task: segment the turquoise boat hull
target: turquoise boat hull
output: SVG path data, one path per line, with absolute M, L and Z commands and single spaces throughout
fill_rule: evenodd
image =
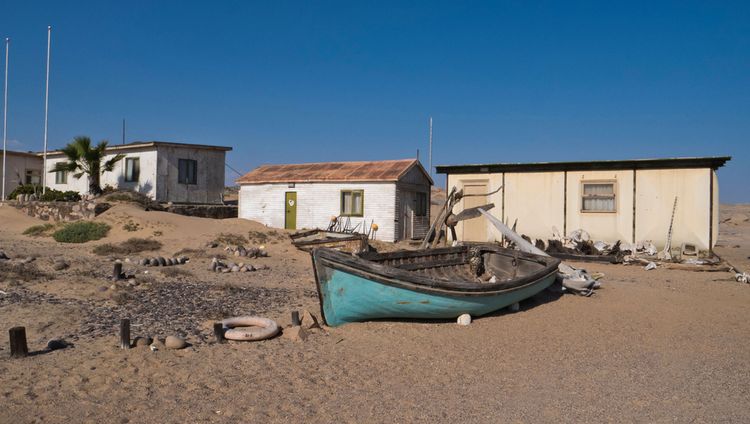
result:
M 503 254 L 517 263 L 527 261 L 538 266 L 526 266 L 528 273 L 507 278 L 499 283 L 476 282 L 468 276 L 467 249 L 449 248 L 422 254 L 408 253 L 406 260 L 398 258 L 399 252 L 372 256 L 376 262 L 322 249 L 313 250 L 313 259 L 323 318 L 330 327 L 352 322 L 388 318 L 417 319 L 454 319 L 463 314 L 481 316 L 503 308 L 535 295 L 550 286 L 555 280 L 558 260 L 534 255 L 522 254 L 490 245 L 491 250 L 483 252 L 485 256 Z

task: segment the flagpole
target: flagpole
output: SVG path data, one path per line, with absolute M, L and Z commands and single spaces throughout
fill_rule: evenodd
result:
M 432 152 L 433 130 L 433 121 L 431 116 L 430 115 L 429 122 L 429 168 L 428 173 L 431 177 L 432 175 Z
M 6 38 L 5 72 L 4 83 L 4 103 L 3 112 L 4 110 L 3 119 L 3 165 L 2 188 L 2 193 L 1 200 L 5 202 L 6 196 L 5 197 L 6 176 L 6 158 L 7 136 L 7 109 L 8 87 L 8 70 L 9 52 L 10 38 Z
M 43 193 L 46 193 L 47 183 L 47 154 L 48 132 L 48 110 L 49 88 L 50 59 L 51 35 L 51 26 L 48 26 L 47 60 L 46 67 L 45 97 L 45 107 L 44 130 L 44 141 L 43 164 Z

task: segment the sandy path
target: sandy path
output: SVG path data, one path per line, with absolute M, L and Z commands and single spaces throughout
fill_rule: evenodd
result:
M 524 303 L 521 312 L 499 314 L 478 319 L 468 328 L 449 323 L 378 322 L 346 325 L 297 343 L 284 339 L 224 345 L 201 343 L 182 351 L 119 350 L 116 346 L 116 322 L 111 322 L 112 336 L 78 339 L 74 348 L 17 360 L 7 359 L 7 339 L 0 339 L 0 422 L 286 422 L 293 421 L 320 422 L 684 422 L 689 421 L 750 422 L 750 363 L 745 359 L 750 348 L 750 287 L 733 282 L 731 274 L 654 270 L 619 265 L 587 264 L 587 269 L 606 273 L 605 286 L 592 299 L 546 293 Z M 268 274 L 216 275 L 204 270 L 208 259 L 195 260 L 185 267 L 192 275 L 188 280 L 211 286 L 265 287 L 288 290 L 288 298 L 271 308 L 269 316 L 287 324 L 289 311 L 299 306 L 316 309 L 309 259 L 285 242 L 271 243 Z M 32 349 L 42 347 L 47 339 L 77 331 L 86 313 L 78 305 L 4 304 L 0 297 L 0 323 L 26 325 Z M 76 266 L 110 266 L 106 259 L 90 254 L 91 246 L 61 246 L 46 239 L 28 240 L 15 231 L 0 228 L 0 244 L 15 254 L 42 252 L 83 258 Z M 84 284 L 73 269 L 47 282 L 25 282 L 21 287 L 35 292 L 91 299 L 98 305 L 113 306 L 106 294 L 85 289 L 105 284 L 101 278 L 91 277 Z M 169 248 L 197 246 L 210 236 L 217 222 L 190 218 L 190 228 L 181 227 L 164 234 Z M 237 222 L 221 224 L 245 233 L 258 224 Z M 145 224 L 173 217 L 147 214 L 138 220 Z M 173 281 L 158 274 L 154 288 Z M 5 282 L 0 283 L 0 290 L 18 290 Z M 39 258 L 42 270 L 49 265 Z

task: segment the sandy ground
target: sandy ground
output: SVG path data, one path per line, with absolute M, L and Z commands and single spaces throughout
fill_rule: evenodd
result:
M 271 234 L 266 242 L 271 257 L 248 261 L 270 269 L 243 274 L 216 274 L 206 270 L 212 256 L 226 252 L 202 247 L 220 233 L 270 232 L 256 223 L 239 220 L 216 221 L 141 210 L 122 204 L 96 218 L 114 226 L 107 239 L 80 245 L 62 245 L 47 237 L 36 238 L 20 235 L 23 230 L 40 222 L 0 205 L 0 248 L 13 258 L 38 257 L 23 275 L 6 272 L 0 278 L 0 321 L 7 327 L 25 325 L 31 350 L 41 350 L 49 338 L 64 337 L 75 347 L 11 360 L 6 332 L 0 341 L 0 423 L 53 422 L 160 422 L 503 422 L 749 422 L 750 286 L 737 283 L 729 273 L 652 270 L 632 266 L 599 264 L 582 266 L 606 274 L 603 288 L 591 299 L 545 292 L 523 303 L 520 313 L 502 312 L 478 319 L 466 328 L 451 323 L 379 322 L 352 324 L 312 334 L 304 343 L 280 338 L 254 343 L 212 344 L 210 322 L 235 314 L 263 314 L 287 325 L 291 309 L 318 309 L 309 256 L 293 248 L 284 237 Z M 133 236 L 159 239 L 165 245 L 159 253 L 166 256 L 185 248 L 197 249 L 178 273 L 126 264 L 125 271 L 136 272 L 137 287 L 114 286 L 107 278 L 113 259 L 91 253 L 96 244 L 121 241 Z M 183 334 L 193 346 L 183 350 L 118 349 L 116 322 L 127 315 L 133 320 L 133 336 Z M 721 225 L 721 255 L 738 262 L 750 256 L 750 227 L 743 223 Z M 52 260 L 61 257 L 71 262 L 69 270 L 53 271 Z M 132 220 L 140 229 L 130 233 L 121 227 Z M 729 206 L 737 211 L 750 215 L 749 206 Z

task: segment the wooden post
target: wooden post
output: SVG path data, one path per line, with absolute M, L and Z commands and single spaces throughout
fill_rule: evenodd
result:
M 27 340 L 26 339 L 25 327 L 18 326 L 12 328 L 9 330 L 10 344 L 11 351 L 10 356 L 16 358 L 26 357 L 28 354 Z
M 216 340 L 217 343 L 225 343 L 226 341 L 225 337 L 224 336 L 224 331 L 223 324 L 220 322 L 215 322 L 213 325 L 214 333 Z
M 291 315 L 292 323 L 293 326 L 300 326 L 301 324 L 299 313 L 298 311 L 292 311 Z
M 130 319 L 121 319 L 120 324 L 120 345 L 121 349 L 129 349 L 131 345 L 130 338 Z
M 122 273 L 123 264 L 118 261 L 114 263 L 113 276 L 113 280 L 118 280 L 122 279 L 123 271 Z

